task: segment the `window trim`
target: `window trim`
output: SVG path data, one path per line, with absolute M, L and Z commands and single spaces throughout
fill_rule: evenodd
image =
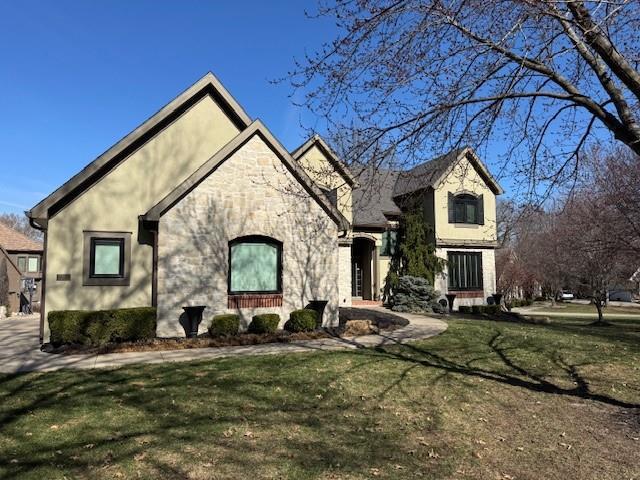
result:
M 249 235 L 236 238 L 228 242 L 228 262 L 227 285 L 227 292 L 229 296 L 238 295 L 267 295 L 282 294 L 282 269 L 283 271 L 282 259 L 283 243 L 275 238 L 261 235 Z M 246 243 L 264 243 L 272 245 L 276 247 L 277 255 L 276 259 L 277 265 L 276 281 L 277 285 L 276 290 L 254 291 L 235 291 L 231 289 L 231 274 L 232 276 L 231 263 L 232 258 L 231 251 L 233 246 Z
M 447 251 L 447 287 L 449 292 L 478 291 L 484 291 L 484 281 L 483 258 L 482 251 Z M 479 267 L 478 278 L 481 285 L 467 286 L 464 287 L 460 286 L 455 286 L 451 285 L 452 277 L 450 268 L 451 264 L 451 254 L 456 255 L 467 256 L 473 256 L 479 258 L 479 262 L 477 266 Z M 466 278 L 469 275 L 465 275 Z
M 131 237 L 131 232 L 84 231 L 83 282 L 83 286 L 126 286 L 130 285 Z M 92 274 L 95 264 L 95 240 L 117 240 L 123 243 L 121 249 L 123 253 L 120 259 L 121 265 L 120 269 L 122 273 L 117 275 L 98 275 Z
M 464 224 L 475 225 L 479 224 L 479 197 L 468 193 L 460 193 L 462 194 L 455 195 L 453 201 L 453 223 L 458 224 Z M 467 209 L 469 205 L 474 205 L 474 218 L 472 222 L 467 221 Z M 457 206 L 461 204 L 464 206 L 463 216 L 462 220 L 457 219 Z

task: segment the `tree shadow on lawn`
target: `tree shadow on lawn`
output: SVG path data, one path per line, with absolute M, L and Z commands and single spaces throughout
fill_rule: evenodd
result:
M 592 362 L 578 363 L 569 363 L 558 350 L 549 351 L 547 348 L 527 349 L 539 354 L 545 354 L 547 358 L 564 376 L 566 380 L 576 387 L 565 387 L 550 380 L 548 376 L 536 373 L 517 360 L 511 353 L 527 347 L 505 346 L 505 338 L 500 330 L 496 330 L 486 344 L 490 356 L 474 357 L 465 362 L 454 360 L 428 350 L 421 344 L 403 344 L 399 346 L 374 348 L 375 354 L 421 366 L 439 370 L 446 374 L 455 374 L 480 378 L 536 392 L 573 397 L 595 401 L 620 408 L 640 410 L 640 403 L 630 402 L 592 391 L 589 380 L 580 373 L 579 369 L 593 364 Z M 492 357 L 501 361 L 495 368 L 475 366 L 473 364 L 481 363 Z M 575 332 L 572 327 L 559 327 L 557 325 L 551 328 Z M 598 329 L 602 327 L 591 327 L 589 333 L 594 329 Z
M 400 429 L 382 432 L 376 430 L 377 415 L 366 415 L 363 410 L 372 411 L 373 406 L 353 395 L 341 395 L 341 390 L 329 387 L 343 376 L 365 368 L 371 374 L 378 363 L 388 362 L 386 357 L 371 358 L 348 352 L 331 354 L 344 357 L 344 366 L 321 375 L 324 354 L 254 357 L 241 359 L 247 371 L 240 372 L 231 359 L 206 362 L 139 366 L 114 370 L 72 371 L 24 375 L 8 375 L 0 378 L 0 477 L 10 479 L 32 474 L 53 478 L 62 472 L 82 475 L 92 471 L 92 478 L 114 478 L 119 471 L 124 471 L 124 478 L 134 477 L 138 470 L 158 478 L 229 478 L 251 472 L 258 478 L 269 478 L 285 464 L 290 472 L 325 472 L 337 464 L 341 473 L 368 471 L 374 461 L 403 462 L 406 455 L 397 446 L 403 444 L 405 432 Z M 423 458 L 423 470 L 440 477 L 452 471 L 447 461 L 430 467 L 428 458 Z M 347 411 L 356 415 L 342 416 Z
M 626 319 L 622 318 L 608 319 L 605 314 L 605 320 L 612 324 L 605 326 L 595 325 L 591 319 L 563 318 L 552 318 L 550 323 L 543 326 L 545 328 L 558 333 L 563 333 L 578 335 L 582 337 L 591 337 L 595 340 L 603 340 L 610 342 L 623 343 L 635 351 L 640 352 L 640 319 Z

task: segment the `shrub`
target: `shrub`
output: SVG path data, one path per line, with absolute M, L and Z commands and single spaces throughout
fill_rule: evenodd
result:
M 432 306 L 440 295 L 425 278 L 409 276 L 401 276 L 398 281 L 393 299 L 393 303 L 392 310 L 400 312 L 413 312 L 417 313 L 432 312 Z
M 51 343 L 56 346 L 64 344 L 78 344 L 99 346 L 112 342 L 136 341 L 155 337 L 156 325 L 156 309 L 151 307 L 132 308 L 97 311 L 83 311 L 77 310 L 53 311 L 48 314 L 48 319 L 51 335 Z
M 277 314 L 261 314 L 253 316 L 252 320 L 248 327 L 248 332 L 257 334 L 270 333 L 274 333 L 277 329 L 280 322 L 280 316 Z
M 208 330 L 211 337 L 232 336 L 238 334 L 240 323 L 240 317 L 236 314 L 221 314 L 213 317 Z
M 291 311 L 289 320 L 284 324 L 284 329 L 290 332 L 302 332 L 313 331 L 318 326 L 319 318 L 318 312 L 310 309 L 300 309 L 300 310 Z
M 471 313 L 471 307 L 462 305 L 463 306 L 459 306 L 458 309 L 459 313 L 467 314 Z
M 485 314 L 493 315 L 497 314 L 501 312 L 501 309 L 499 305 L 487 305 L 483 306 L 483 310 Z
M 471 306 L 471 313 L 475 314 L 479 314 L 483 313 L 483 306 L 481 305 L 475 305 Z

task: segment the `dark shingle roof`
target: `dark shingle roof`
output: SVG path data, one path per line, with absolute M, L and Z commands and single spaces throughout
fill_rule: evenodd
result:
M 399 208 L 393 200 L 393 190 L 397 180 L 399 172 L 387 170 L 379 170 L 366 169 L 355 176 L 358 180 L 359 186 L 353 190 L 353 224 L 362 226 L 366 225 L 375 226 L 382 226 L 386 225 L 387 220 L 385 213 L 398 215 L 401 213 Z
M 388 216 L 398 215 L 402 212 L 394 200 L 400 197 L 430 187 L 434 188 L 452 165 L 466 152 L 488 184 L 497 195 L 503 191 L 486 168 L 469 147 L 453 150 L 432 160 L 420 164 L 408 171 L 379 170 L 365 169 L 357 175 L 359 186 L 353 190 L 353 226 L 369 226 L 386 227 Z

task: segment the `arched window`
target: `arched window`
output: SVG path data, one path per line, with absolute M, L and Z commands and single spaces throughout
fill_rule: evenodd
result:
M 483 195 L 476 196 L 464 193 L 456 195 L 449 193 L 449 223 L 480 224 L 484 224 L 483 207 Z
M 248 236 L 234 239 L 229 244 L 229 271 L 228 286 L 229 294 L 258 293 L 282 293 L 282 243 L 272 238 L 261 236 Z

